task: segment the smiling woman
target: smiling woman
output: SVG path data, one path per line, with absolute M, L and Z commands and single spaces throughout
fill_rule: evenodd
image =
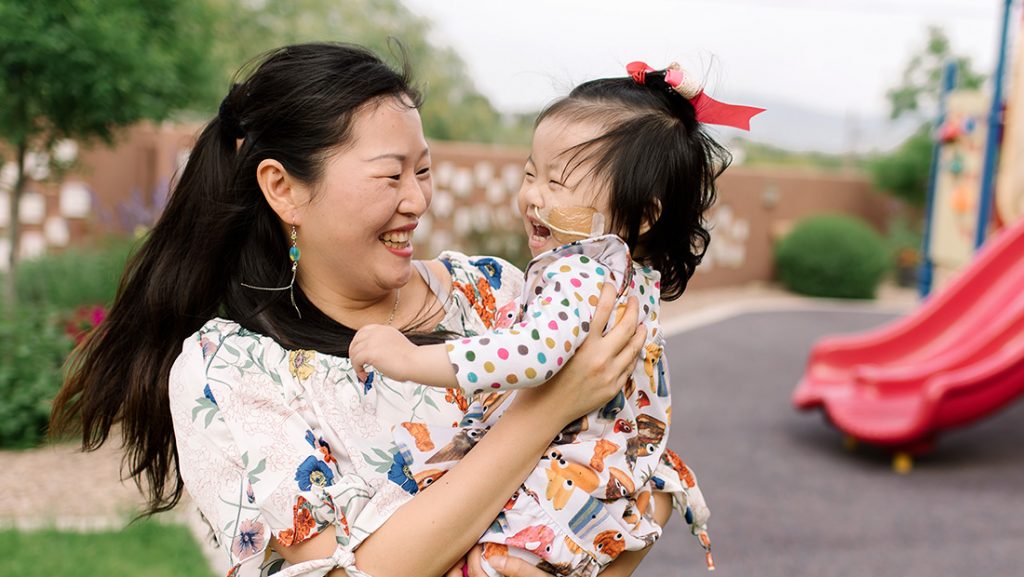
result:
M 249 77 L 231 89 L 218 114 L 203 130 L 163 215 L 128 266 L 110 314 L 73 355 L 67 380 L 53 407 L 53 431 L 80 429 L 85 450 L 102 446 L 116 424 L 122 425 L 127 470 L 148 490 L 150 513 L 173 508 L 187 488 L 232 564 L 231 576 L 432 575 L 461 571 L 462 559 L 516 490 L 562 427 L 611 399 L 623 385 L 644 338 L 631 323 L 620 323 L 605 335 L 595 330 L 564 369 L 544 386 L 508 402 L 502 420 L 443 477 L 414 479 L 391 431 L 398 423 L 449 426 L 461 420 L 468 401 L 460 392 L 397 384 L 384 377 L 359 382 L 347 353 L 355 331 L 368 323 L 392 323 L 417 343 L 437 342 L 454 334 L 478 334 L 494 326 L 496 311 L 510 309 L 523 283 L 522 273 L 503 261 L 446 253 L 433 262 L 412 261 L 411 233 L 431 202 L 430 159 L 417 108 L 419 99 L 406 74 L 396 72 L 367 50 L 351 45 L 313 44 L 284 47 L 267 55 Z M 545 574 L 510 559 L 504 574 L 527 577 Z M 614 295 L 608 290 L 594 322 L 602 327 L 609 317 Z

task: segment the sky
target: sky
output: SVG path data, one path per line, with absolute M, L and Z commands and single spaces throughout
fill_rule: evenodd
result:
M 433 42 L 453 47 L 464 59 L 478 86 L 501 111 L 534 111 L 585 79 L 624 74 L 625 63 L 640 59 L 659 69 L 676 60 L 685 68 L 704 77 L 709 93 L 724 101 L 761 97 L 838 115 L 871 117 L 887 115 L 886 89 L 898 83 L 910 54 L 925 43 L 927 25 L 936 24 L 948 31 L 954 51 L 971 57 L 976 68 L 988 73 L 994 68 L 1003 0 L 462 0 L 403 0 L 410 9 L 434 22 Z

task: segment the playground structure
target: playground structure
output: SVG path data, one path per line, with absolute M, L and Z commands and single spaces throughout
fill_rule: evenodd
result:
M 792 396 L 798 410 L 821 409 L 830 422 L 845 435 L 848 448 L 862 442 L 893 450 L 896 471 L 909 472 L 913 456 L 931 449 L 940 433 L 973 423 L 1005 407 L 1024 393 L 1024 173 L 1024 86 L 1024 54 L 1018 45 L 1012 94 L 1005 105 L 1007 111 L 1004 134 L 1002 86 L 1010 2 L 1006 0 L 1000 57 L 988 118 L 984 113 L 985 98 L 975 93 L 952 93 L 956 69 L 947 70 L 942 108 L 938 120 L 925 239 L 921 292 L 926 297 L 935 281 L 941 287 L 914 312 L 882 328 L 856 335 L 825 337 L 813 347 L 805 374 Z M 997 152 L 1003 156 L 994 202 L 992 196 Z

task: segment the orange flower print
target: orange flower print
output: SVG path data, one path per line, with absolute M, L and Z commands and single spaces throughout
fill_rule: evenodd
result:
M 468 407 L 468 401 L 461 389 L 451 388 L 446 389 L 445 400 L 450 403 L 455 404 L 459 409 L 461 411 L 465 412 Z
M 343 531 L 346 536 L 350 536 L 351 535 L 346 515 L 342 511 L 338 511 L 338 513 Z
M 495 320 L 494 314 L 495 310 L 495 301 L 492 289 L 486 278 L 478 278 L 476 284 L 481 297 L 480 301 L 474 303 L 474 307 L 487 328 L 493 328 Z
M 314 370 L 313 362 L 315 358 L 315 351 L 307 350 L 297 350 L 289 352 L 289 369 L 292 376 L 300 380 L 304 380 L 308 378 L 313 374 Z
M 303 542 L 310 537 L 310 533 L 316 524 L 310 505 L 301 495 L 293 507 L 293 528 L 282 531 L 278 534 L 278 540 L 282 545 L 286 547 Z

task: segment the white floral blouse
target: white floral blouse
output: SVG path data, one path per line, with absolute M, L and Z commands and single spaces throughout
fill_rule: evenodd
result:
M 268 337 L 256 334 L 227 319 L 212 319 L 186 341 L 171 371 L 169 393 L 181 474 L 187 490 L 208 522 L 230 565 L 230 577 L 289 576 L 319 577 L 340 566 L 354 577 L 366 576 L 355 567 L 353 550 L 418 490 L 393 442 L 391 427 L 406 420 L 456 427 L 469 403 L 461 391 L 436 389 L 378 378 L 364 385 L 357 380 L 349 359 L 303 350 L 287 350 Z M 463 335 L 475 335 L 492 327 L 501 310 L 512 309 L 522 287 L 522 272 L 500 259 L 443 253 L 440 258 L 452 275 L 451 296 L 433 279 L 428 279 L 447 311 L 439 328 Z M 285 546 L 305 541 L 333 524 L 339 543 L 332 557 L 291 565 L 268 547 L 272 534 Z

